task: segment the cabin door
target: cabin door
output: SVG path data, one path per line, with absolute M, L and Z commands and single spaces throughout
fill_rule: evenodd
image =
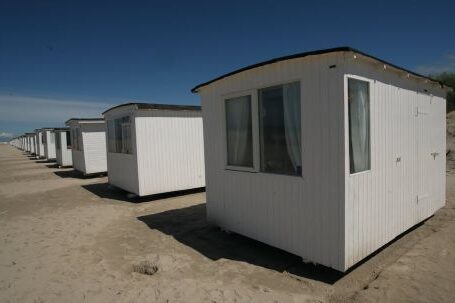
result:
M 445 181 L 444 154 L 445 150 L 441 150 L 441 140 L 445 140 L 440 136 L 445 136 L 444 129 L 440 124 L 445 122 L 441 115 L 441 110 L 445 110 L 443 102 L 436 102 L 434 98 L 427 95 L 417 94 L 418 104 L 416 111 L 417 125 L 417 170 L 418 174 L 417 179 L 417 195 L 416 199 L 417 207 L 417 211 L 416 215 L 418 221 L 424 220 L 430 216 L 434 210 L 434 202 L 442 199 L 441 192 Z

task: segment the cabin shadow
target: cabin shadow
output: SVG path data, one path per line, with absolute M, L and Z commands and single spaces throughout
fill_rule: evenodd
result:
M 94 184 L 82 185 L 82 187 L 96 195 L 101 198 L 111 199 L 124 202 L 135 203 L 151 202 L 152 201 L 175 197 L 181 196 L 194 193 L 203 192 L 206 188 L 199 188 L 187 190 L 165 193 L 146 196 L 141 197 L 137 196 L 117 187 L 113 186 L 106 182 L 107 183 L 100 183 Z
M 43 164 L 48 163 L 53 163 L 56 161 L 54 160 L 40 159 L 41 160 L 36 160 L 35 163 L 39 163 Z
M 48 168 L 59 168 L 59 165 L 56 163 L 52 164 L 49 164 L 45 166 Z
M 206 220 L 206 203 L 184 208 L 171 210 L 155 214 L 138 217 L 137 219 L 146 224 L 150 229 L 154 229 L 171 236 L 181 243 L 190 247 L 212 260 L 227 259 L 244 262 L 281 272 L 287 272 L 293 275 L 323 282 L 332 285 L 344 277 L 369 261 L 386 249 L 395 249 L 391 246 L 407 235 L 424 225 L 431 217 L 407 230 L 353 266 L 344 273 L 325 266 L 311 263 L 304 263 L 301 257 L 235 233 L 226 233 L 219 228 L 210 224 Z
M 66 178 L 83 179 L 90 179 L 103 176 L 105 175 L 99 174 L 85 175 L 81 172 L 77 170 L 73 169 L 69 170 L 55 171 L 53 173 L 58 176 L 62 178 Z M 55 166 L 47 166 L 50 167 L 55 168 L 59 168 L 59 167 L 56 163 Z M 64 169 L 69 167 L 60 167 L 63 169 Z
M 178 241 L 190 247 L 212 260 L 227 259 L 249 263 L 258 266 L 266 268 L 279 272 L 287 272 L 296 276 L 320 281 L 329 284 L 333 284 L 344 276 L 345 274 L 327 267 L 303 262 L 301 257 L 292 254 L 252 239 L 233 233 L 228 233 L 215 226 L 209 224 L 206 220 L 206 204 L 200 204 L 194 206 L 166 211 L 161 213 L 138 217 L 137 219 L 146 224 L 149 228 L 157 230 L 173 237 Z

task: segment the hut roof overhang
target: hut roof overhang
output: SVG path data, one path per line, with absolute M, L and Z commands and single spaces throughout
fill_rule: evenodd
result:
M 250 70 L 261 67 L 267 65 L 272 64 L 283 61 L 295 59 L 332 53 L 339 52 L 352 52 L 354 57 L 358 56 L 370 59 L 375 61 L 388 67 L 402 72 L 408 75 L 428 81 L 439 85 L 441 89 L 448 91 L 453 91 L 453 88 L 447 86 L 440 81 L 417 73 L 391 63 L 384 60 L 368 54 L 354 48 L 347 46 L 343 46 L 345 47 L 340 47 L 318 50 L 300 53 L 295 54 L 286 56 L 279 57 L 258 63 L 244 67 L 218 77 L 206 82 L 200 84 L 191 89 L 191 93 L 197 93 L 200 89 L 213 83 L 245 71 Z

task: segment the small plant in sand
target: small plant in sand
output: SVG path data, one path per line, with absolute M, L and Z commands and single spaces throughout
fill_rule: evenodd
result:
M 149 261 L 143 261 L 138 264 L 134 264 L 133 267 L 133 272 L 134 272 L 146 275 L 154 275 L 158 270 L 158 266 L 155 264 Z

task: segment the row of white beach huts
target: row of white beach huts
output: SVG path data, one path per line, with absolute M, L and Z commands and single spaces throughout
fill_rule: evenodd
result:
M 341 47 L 278 58 L 243 68 L 197 86 L 191 90 L 201 96 L 202 110 L 197 106 L 132 103 L 117 106 L 105 111 L 100 119 L 71 119 L 66 122 L 67 128 L 41 128 L 15 139 L 10 143 L 39 157 L 57 161 L 60 166 L 71 166 L 85 174 L 108 172 L 109 183 L 140 196 L 176 191 L 206 186 L 208 221 L 223 228 L 269 244 L 300 256 L 305 260 L 345 271 L 413 226 L 429 217 L 445 204 L 445 116 L 447 87 L 440 83 L 349 47 Z

